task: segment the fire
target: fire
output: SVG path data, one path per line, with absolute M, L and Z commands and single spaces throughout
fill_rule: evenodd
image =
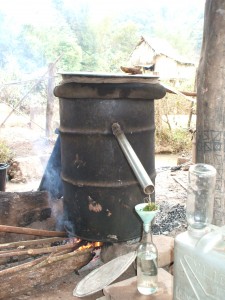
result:
M 95 242 L 95 244 L 94 242 L 95 248 L 103 246 L 103 242 Z
M 80 251 L 91 248 L 98 248 L 102 246 L 103 244 L 103 242 L 91 242 L 93 243 L 88 243 L 85 245 L 80 246 L 78 249 Z

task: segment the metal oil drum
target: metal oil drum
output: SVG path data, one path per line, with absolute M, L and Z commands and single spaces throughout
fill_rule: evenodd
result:
M 133 172 L 120 148 L 111 128 L 113 123 L 118 122 L 148 174 L 154 183 L 155 177 L 154 136 L 155 131 L 154 112 L 154 99 L 164 98 L 165 90 L 158 82 L 158 78 L 145 75 L 134 75 L 86 73 L 62 73 L 62 82 L 54 90 L 55 96 L 59 98 L 60 110 L 60 125 L 62 177 L 64 193 L 63 199 L 64 203 L 64 214 L 66 227 L 70 234 L 86 240 L 109 242 L 120 242 L 134 239 L 139 237 L 141 233 L 141 223 L 134 211 L 134 206 L 142 201 L 145 196 Z

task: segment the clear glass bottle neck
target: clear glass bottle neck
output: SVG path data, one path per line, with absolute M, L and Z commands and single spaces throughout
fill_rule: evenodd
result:
M 151 223 L 143 223 L 143 229 L 142 238 L 141 242 L 150 243 L 152 243 L 152 236 L 151 227 Z

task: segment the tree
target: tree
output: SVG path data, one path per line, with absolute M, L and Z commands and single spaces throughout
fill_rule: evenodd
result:
M 125 22 L 121 24 L 116 24 L 110 19 L 104 19 L 98 26 L 99 29 L 95 28 L 97 36 L 98 46 L 97 52 L 98 62 L 98 70 L 103 71 L 112 72 L 116 72 L 120 71 L 120 65 L 126 65 L 132 50 L 135 46 L 140 35 L 138 31 L 137 25 L 132 22 Z
M 73 7 L 67 7 L 62 0 L 54 0 L 53 2 L 55 6 L 59 11 L 64 18 L 65 22 L 72 32 L 74 37 L 76 37 L 77 43 L 82 51 L 82 56 L 80 60 L 80 69 L 78 70 L 85 71 L 93 71 L 97 69 L 97 47 L 96 34 L 90 21 L 90 11 L 88 7 L 85 2 L 81 1 L 76 2 Z
M 204 30 L 203 35 L 203 42 L 197 80 L 197 130 L 196 135 L 197 149 L 196 158 L 198 163 L 205 163 L 213 165 L 217 170 L 216 188 L 215 192 L 214 219 L 214 223 L 220 226 L 225 224 L 225 198 L 224 194 L 225 184 L 225 102 L 225 73 L 224 69 L 225 61 L 224 51 L 225 29 L 225 17 L 224 19 L 225 4 L 224 0 L 207 0 L 205 8 Z
M 45 67 L 49 63 L 55 60 L 58 56 L 62 55 L 62 57 L 58 64 L 59 68 L 65 71 L 78 70 L 80 69 L 80 63 L 82 55 L 81 49 L 78 45 L 76 39 L 68 28 L 49 28 L 47 32 L 45 29 L 37 29 L 30 25 L 25 25 L 18 39 L 19 41 L 19 48 L 21 52 L 20 59 L 21 57 L 21 68 L 26 67 L 30 71 L 34 64 L 38 67 Z

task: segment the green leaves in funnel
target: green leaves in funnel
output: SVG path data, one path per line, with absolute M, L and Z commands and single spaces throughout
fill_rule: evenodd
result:
M 156 204 L 152 203 L 140 203 L 135 206 L 135 210 L 141 219 L 142 219 L 143 223 L 149 223 L 154 219 L 155 215 L 159 212 L 159 208 Z M 149 206 L 149 204 L 155 206 L 155 210 L 143 210 L 147 207 L 145 206 Z M 148 207 L 147 209 L 149 209 Z
M 158 206 L 154 203 L 149 202 L 150 203 L 146 204 L 146 206 L 141 210 L 146 211 L 154 211 L 158 210 Z

